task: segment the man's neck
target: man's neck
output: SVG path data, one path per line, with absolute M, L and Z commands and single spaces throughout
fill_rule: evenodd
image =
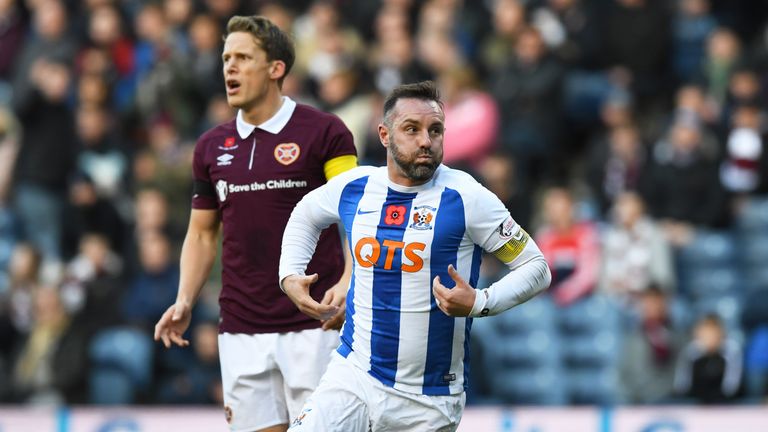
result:
M 251 107 L 247 109 L 241 109 L 243 120 L 250 124 L 258 126 L 271 118 L 278 112 L 282 105 L 283 102 L 282 93 L 278 90 L 268 92 L 264 99 L 256 103 Z

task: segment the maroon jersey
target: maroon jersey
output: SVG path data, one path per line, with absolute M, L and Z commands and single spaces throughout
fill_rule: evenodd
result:
M 325 162 L 339 156 L 356 154 L 351 133 L 337 117 L 285 98 L 282 107 L 271 119 L 256 127 L 243 122 L 240 112 L 236 119 L 211 129 L 201 136 L 196 145 L 193 165 L 195 188 L 192 204 L 193 209 L 218 209 L 223 225 L 222 288 L 219 299 L 221 311 L 220 332 L 237 333 L 262 333 L 294 331 L 318 327 L 320 322 L 302 314 L 278 286 L 278 269 L 283 231 L 294 207 L 305 194 L 326 182 L 323 168 Z M 319 279 L 311 288 L 311 296 L 319 301 L 326 290 L 338 281 L 343 272 L 344 262 L 339 233 L 335 225 L 322 232 L 314 257 L 307 268 L 307 274 L 318 273 Z

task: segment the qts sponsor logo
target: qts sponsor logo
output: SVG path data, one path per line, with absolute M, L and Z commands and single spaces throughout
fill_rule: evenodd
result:
M 405 243 L 405 242 L 386 239 L 380 243 L 375 237 L 364 237 L 357 242 L 354 249 L 354 255 L 358 265 L 365 268 L 376 267 L 382 268 L 385 270 L 392 270 L 395 254 L 401 250 L 403 255 L 400 269 L 405 272 L 416 272 L 422 269 L 424 264 L 423 259 L 417 252 L 423 252 L 426 247 L 425 243 L 417 242 Z

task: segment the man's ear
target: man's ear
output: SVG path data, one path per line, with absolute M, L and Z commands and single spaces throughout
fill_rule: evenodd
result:
M 280 60 L 275 60 L 270 63 L 269 69 L 270 79 L 277 80 L 285 76 L 286 72 L 286 66 L 284 62 Z
M 381 144 L 386 148 L 389 146 L 389 134 L 390 132 L 388 128 L 383 124 L 379 124 L 378 127 L 378 132 Z

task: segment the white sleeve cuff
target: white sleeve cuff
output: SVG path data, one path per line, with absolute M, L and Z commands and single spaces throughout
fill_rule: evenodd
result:
M 486 307 L 489 299 L 489 293 L 487 289 L 476 289 L 476 294 L 475 301 L 469 316 L 472 317 L 483 317 L 489 314 L 490 310 Z

